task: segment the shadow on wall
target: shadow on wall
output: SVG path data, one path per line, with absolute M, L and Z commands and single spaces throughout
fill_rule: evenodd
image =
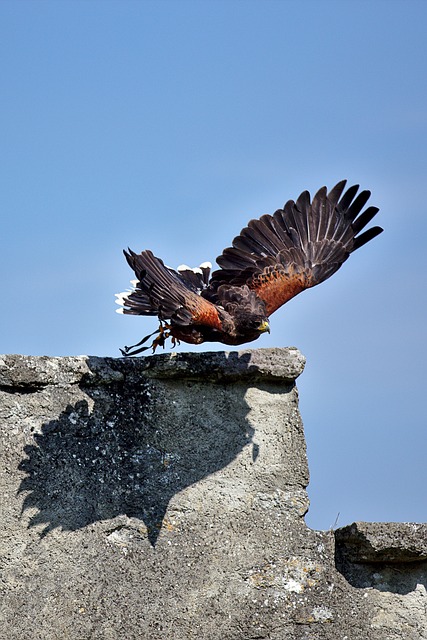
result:
M 342 539 L 342 532 L 357 526 L 353 524 L 340 530 L 335 531 L 335 567 L 353 587 L 364 589 L 372 588 L 380 591 L 406 595 L 414 591 L 420 586 L 427 589 L 427 561 L 423 559 L 418 560 L 414 557 L 410 558 L 412 554 L 402 547 L 397 549 L 390 545 L 386 545 L 380 550 L 371 544 L 369 540 L 360 536 L 356 543 L 350 539 L 350 544 Z M 402 540 L 405 535 L 404 525 L 402 522 Z M 396 523 L 390 523 L 389 527 L 396 527 Z M 382 524 L 372 524 L 372 527 L 382 526 Z M 424 540 L 420 539 L 421 546 Z
M 360 564 L 343 561 L 341 557 L 336 562 L 336 568 L 346 579 L 353 587 L 364 589 L 367 588 L 373 588 L 385 592 L 390 592 L 402 595 L 414 592 L 420 584 L 427 590 L 427 562 L 419 562 L 394 564 L 388 563 L 366 563 Z
M 22 511 L 36 507 L 38 512 L 30 518 L 29 527 L 45 524 L 41 536 L 58 527 L 67 530 L 76 530 L 97 521 L 124 515 L 141 519 L 145 524 L 150 543 L 155 546 L 169 502 L 176 493 L 229 464 L 252 439 L 253 431 L 247 420 L 248 406 L 244 397 L 248 385 L 166 379 L 156 383 L 146 379 L 118 360 L 115 365 L 126 370 L 124 381 L 90 386 L 80 385 L 83 399 L 67 406 L 58 418 L 43 425 L 40 434 L 35 435 L 35 444 L 25 446 L 26 457 L 19 466 L 26 474 L 18 491 L 26 493 Z

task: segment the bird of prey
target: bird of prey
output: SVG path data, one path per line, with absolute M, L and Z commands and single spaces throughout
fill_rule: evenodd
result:
M 269 319 L 272 313 L 299 293 L 324 281 L 337 271 L 352 253 L 384 230 L 376 225 L 362 232 L 379 210 L 372 205 L 363 210 L 371 194 L 366 190 L 357 194 L 360 185 L 354 185 L 345 190 L 346 183 L 344 179 L 329 191 L 323 186 L 311 200 L 309 192 L 305 190 L 295 202 L 290 200 L 272 215 L 265 214 L 249 223 L 216 260 L 220 268 L 210 275 L 211 263 L 205 262 L 195 269 L 182 265 L 175 270 L 167 266 L 148 249 L 138 254 L 129 249 L 123 252 L 137 279 L 131 282 L 133 289 L 117 295 L 118 312 L 131 315 L 158 316 L 160 327 L 137 344 L 121 350 L 123 355 L 135 355 L 152 347 L 153 351 L 170 337 L 173 345 L 182 341 L 192 344 L 217 341 L 228 345 L 238 345 L 256 340 L 263 333 L 270 330 Z M 141 347 L 150 337 L 156 335 L 150 347 Z

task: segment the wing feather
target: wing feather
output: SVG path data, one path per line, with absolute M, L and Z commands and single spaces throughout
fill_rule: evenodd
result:
M 345 192 L 346 181 L 342 180 L 328 193 L 326 187 L 320 188 L 311 202 L 309 191 L 304 191 L 295 202 L 290 200 L 272 215 L 264 214 L 259 220 L 252 220 L 233 241 L 232 246 L 226 249 L 217 259 L 220 269 L 213 273 L 206 295 L 208 297 L 223 284 L 240 286 L 245 284 L 265 302 L 268 315 L 303 290 L 321 283 L 338 270 L 352 252 L 382 232 L 381 227 L 374 227 L 358 235 L 379 211 L 375 206 L 362 211 L 370 196 L 370 191 L 363 191 L 357 195 L 359 185 L 350 186 Z
M 265 303 L 267 317 L 269 316 L 276 310 L 286 302 L 309 286 L 306 274 L 288 265 L 286 270 L 277 265 L 274 269 L 269 270 L 265 270 L 252 278 L 250 286 Z
M 134 291 L 119 294 L 119 298 L 124 307 L 123 313 L 134 315 L 146 315 L 157 316 L 163 320 L 171 320 L 176 324 L 186 326 L 190 324 L 199 324 L 208 326 L 215 329 L 221 329 L 222 325 L 218 310 L 216 306 L 190 289 L 183 281 L 178 273 L 164 265 L 163 261 L 155 256 L 151 251 L 147 250 L 137 254 L 129 249 L 129 252 L 124 251 L 127 261 L 138 277 Z

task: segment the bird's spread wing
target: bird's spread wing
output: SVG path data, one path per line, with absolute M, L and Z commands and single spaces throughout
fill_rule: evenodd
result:
M 221 322 L 217 307 L 201 296 L 196 292 L 197 278 L 192 279 L 189 274 L 184 272 L 190 268 L 181 268 L 181 273 L 175 271 L 167 266 L 149 250 L 137 254 L 130 250 L 124 253 L 129 264 L 136 274 L 137 279 L 132 282 L 134 289 L 117 295 L 117 303 L 123 306 L 121 312 L 125 314 L 157 316 L 162 320 L 173 320 L 177 325 L 186 326 L 193 324 L 206 326 L 216 329 L 221 329 Z M 202 275 L 201 282 L 206 279 L 206 274 L 201 270 Z
M 245 284 L 265 302 L 267 315 L 271 314 L 286 302 L 305 289 L 319 284 L 335 273 L 352 252 L 383 231 L 379 226 L 360 233 L 379 210 L 374 206 L 362 211 L 370 196 L 370 191 L 363 191 L 356 197 L 359 186 L 355 185 L 344 191 L 346 181 L 341 181 L 328 194 L 325 186 L 318 191 L 311 202 L 309 192 L 303 192 L 296 202 L 289 201 L 272 215 L 264 215 L 258 220 L 251 220 L 246 228 L 233 240 L 232 247 L 226 249 L 217 259 L 220 269 L 213 273 L 209 288 L 213 293 L 223 285 L 240 286 Z M 208 293 L 209 299 L 216 299 Z

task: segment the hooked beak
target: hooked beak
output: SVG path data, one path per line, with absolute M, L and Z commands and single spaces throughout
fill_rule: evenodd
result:
M 270 333 L 270 326 L 268 322 L 268 321 L 265 320 L 261 322 L 258 328 L 259 331 L 262 332 L 266 332 Z

